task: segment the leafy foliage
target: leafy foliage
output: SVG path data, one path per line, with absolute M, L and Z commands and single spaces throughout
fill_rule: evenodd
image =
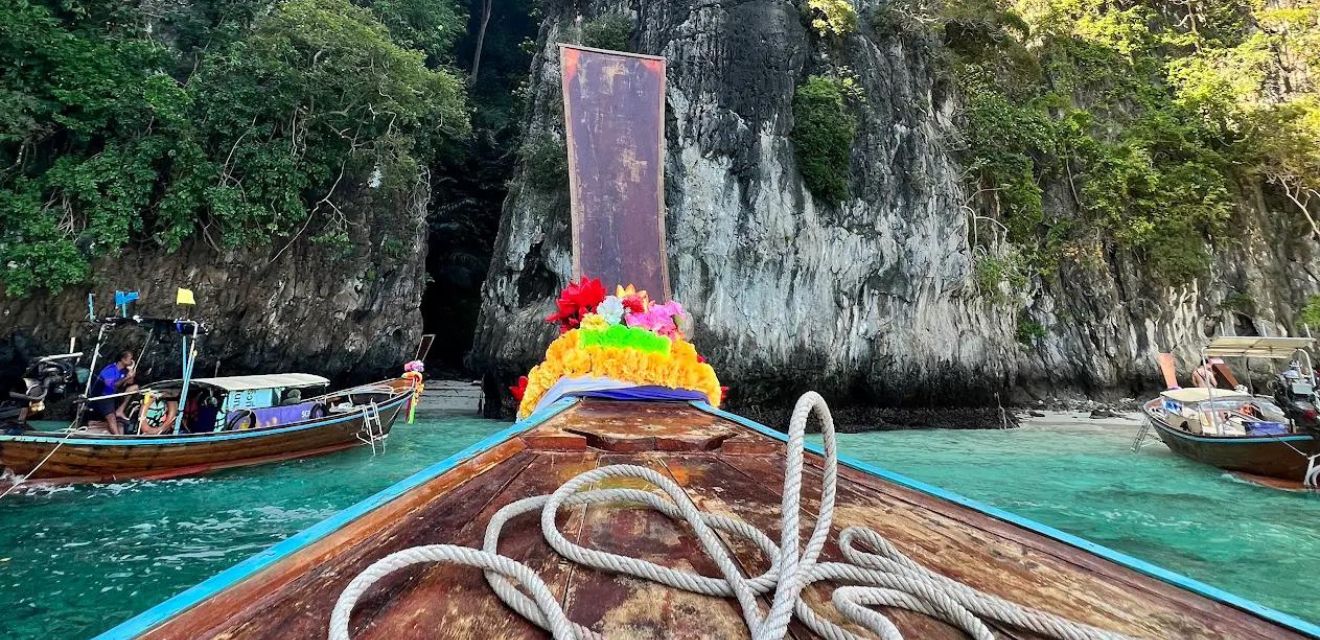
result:
M 198 12 L 166 14 L 166 21 L 178 19 L 178 44 L 173 48 L 144 35 L 152 19 L 131 3 L 11 3 L 0 9 L 0 162 L 0 282 L 8 295 L 20 296 L 40 287 L 56 290 L 87 279 L 91 256 L 110 255 L 130 242 L 154 244 L 171 252 L 199 231 L 208 241 L 232 246 L 262 244 L 275 237 L 295 235 L 316 217 L 322 242 L 347 241 L 346 219 L 335 203 L 349 183 L 379 170 L 383 189 L 414 183 L 421 168 L 451 140 L 467 134 L 464 88 L 450 72 L 426 68 L 423 53 L 400 46 L 371 11 L 340 0 L 291 0 L 277 5 L 246 0 L 210 0 Z
M 1308 300 L 1300 315 L 1300 323 L 1310 327 L 1320 329 L 1320 295 L 1312 295 Z
M 1230 240 L 1237 183 L 1268 182 L 1301 216 L 1304 231 L 1320 237 L 1313 209 L 1320 200 L 1320 111 L 1310 83 L 1320 56 L 1320 12 L 1309 6 L 1285 10 L 1248 0 L 1202 0 L 1184 3 L 1111 3 L 1104 0 L 971 0 L 925 11 L 954 55 L 951 67 L 966 104 L 963 112 L 964 152 L 976 195 L 974 213 L 1002 224 L 1002 234 L 981 235 L 982 243 L 1012 242 L 1037 274 L 1048 274 L 1059 260 L 1094 254 L 1083 247 L 1098 240 L 1111 250 L 1131 253 L 1169 284 L 1177 284 L 1206 274 L 1211 244 Z M 1066 184 L 1080 217 L 1045 208 L 1042 184 Z
M 1003 255 L 994 255 L 984 254 L 977 257 L 974 264 L 974 276 L 978 291 L 982 297 L 996 303 L 1008 303 L 1012 298 L 1014 292 L 1021 292 L 1028 286 L 1027 277 L 1023 272 L 1020 257 L 1014 253 L 1007 253 Z
M 1030 346 L 1035 344 L 1047 335 L 1047 331 L 1044 325 L 1031 319 L 1024 311 L 1019 316 L 1016 331 L 1016 338 L 1019 343 L 1025 346 Z
M 467 18 L 462 7 L 455 3 L 432 0 L 355 0 L 355 4 L 367 6 L 387 29 L 394 43 L 403 48 L 422 50 L 432 62 L 447 61 L 456 41 L 463 35 Z
M 607 13 L 587 22 L 582 27 L 582 44 L 586 46 L 603 49 L 619 51 L 632 51 L 629 45 L 634 27 L 633 20 L 628 16 L 618 13 Z
M 842 80 L 820 76 L 811 76 L 796 89 L 792 106 L 795 123 L 789 137 L 793 143 L 799 169 L 806 185 L 813 195 L 825 202 L 838 203 L 847 198 L 851 150 L 857 127 L 856 117 L 849 109 L 845 99 L 846 89 Z
M 833 37 L 840 38 L 855 32 L 858 26 L 858 18 L 856 10 L 850 0 L 807 0 L 807 12 L 811 26 L 821 37 Z
M 533 137 L 527 141 L 522 150 L 526 164 L 528 183 L 535 188 L 549 192 L 568 189 L 569 172 L 566 146 L 562 139 L 547 132 Z

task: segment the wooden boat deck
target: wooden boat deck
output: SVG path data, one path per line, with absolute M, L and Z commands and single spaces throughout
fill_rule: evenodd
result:
M 325 638 L 332 606 L 347 583 L 372 562 L 391 552 L 418 545 L 444 543 L 478 547 L 491 514 L 516 499 L 550 492 L 584 470 L 617 463 L 644 464 L 673 478 L 704 511 L 737 515 L 776 537 L 785 446 L 778 440 L 688 404 L 580 401 L 536 427 L 500 443 L 387 502 L 256 573 L 239 580 L 162 623 L 137 621 L 150 638 Z M 1234 607 L 1187 591 L 1009 522 L 841 465 L 836 518 L 823 559 L 841 560 L 835 541 L 842 527 L 865 524 L 885 536 L 916 561 L 978 589 L 1103 628 L 1143 638 L 1285 639 L 1306 636 Z M 735 601 L 691 594 L 574 565 L 556 555 L 541 537 L 536 514 L 515 518 L 504 530 L 499 552 L 532 566 L 557 594 L 571 619 L 616 638 L 746 637 L 747 633 Z M 366 593 L 352 616 L 355 639 L 462 638 L 539 638 L 548 635 L 504 607 L 476 569 L 432 563 L 394 573 Z M 564 510 L 559 527 L 580 544 L 718 576 L 685 526 L 649 510 L 597 506 Z M 893 617 L 907 638 L 962 639 L 963 633 L 922 615 L 894 609 Z M 804 539 L 814 521 L 822 460 L 809 452 L 804 492 Z M 749 542 L 727 540 L 747 574 L 760 573 L 769 564 Z M 816 611 L 839 620 L 828 600 L 832 585 L 818 584 L 806 592 Z M 999 637 L 1028 640 L 1035 634 L 992 626 Z M 107 636 L 133 635 L 134 620 Z M 791 637 L 813 637 L 795 623 Z M 143 614 L 148 621 L 173 612 L 166 611 Z

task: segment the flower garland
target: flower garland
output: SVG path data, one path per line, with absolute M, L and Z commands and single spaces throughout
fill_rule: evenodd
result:
M 559 326 L 561 335 L 547 348 L 545 359 L 510 389 L 519 403 L 519 418 L 528 416 L 552 387 L 563 378 L 595 378 L 616 380 L 640 386 L 658 386 L 696 391 L 706 396 L 712 405 L 718 406 L 725 392 L 714 372 L 683 334 L 692 325 L 681 304 L 674 301 L 653 305 L 646 292 L 618 286 L 614 295 L 606 295 L 602 281 L 585 278 L 567 286 L 556 303 L 556 311 L 545 319 Z

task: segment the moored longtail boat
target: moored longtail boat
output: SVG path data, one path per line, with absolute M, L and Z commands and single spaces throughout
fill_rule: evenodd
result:
M 68 429 L 57 431 L 21 430 L 0 434 L 0 497 L 25 484 L 60 484 L 145 479 L 165 479 L 335 452 L 359 445 L 382 448 L 395 420 L 414 402 L 421 383 L 420 373 L 406 371 L 401 377 L 303 399 L 301 390 L 327 386 L 330 381 L 320 376 L 298 373 L 198 378 L 191 377 L 198 353 L 197 342 L 205 332 L 202 324 L 190 321 L 155 321 L 181 333 L 183 378 L 150 384 L 138 390 L 80 399 L 79 417 Z M 119 434 L 82 425 L 87 407 L 106 402 L 111 408 L 122 402 L 129 411 Z M 100 338 L 91 361 L 94 368 L 100 349 Z
M 15 435 L 0 435 L 0 464 L 12 478 L 22 478 L 25 484 L 55 484 L 172 478 L 336 452 L 359 445 L 379 445 L 414 394 L 411 380 L 393 379 L 312 398 L 295 407 L 273 407 L 243 412 L 245 418 L 266 419 L 253 427 L 234 421 L 221 429 L 156 435 L 33 431 Z M 269 392 L 290 388 L 287 378 L 317 378 L 302 373 L 268 376 L 239 376 L 193 380 L 194 386 L 230 392 Z
M 521 421 L 105 633 L 103 638 L 390 638 L 704 637 L 811 637 L 962 638 L 964 628 L 979 638 L 1209 638 L 1266 639 L 1320 637 L 1317 627 L 1108 549 L 916 481 L 837 455 L 824 401 L 809 393 L 794 411 L 788 436 L 717 408 L 723 391 L 686 339 L 692 328 L 668 295 L 663 250 L 634 274 L 600 255 L 617 254 L 616 236 L 635 246 L 663 244 L 656 187 L 662 146 L 655 128 L 619 135 L 635 114 L 660 114 L 663 60 L 567 47 L 562 49 L 578 270 L 613 284 L 646 282 L 654 302 L 633 287 L 608 294 L 597 280 L 583 278 L 567 288 L 552 319 L 566 329 L 519 388 Z M 809 411 L 820 413 L 825 447 L 802 443 Z M 616 229 L 587 223 L 615 197 Z
M 1203 349 L 1203 366 L 1198 371 L 1198 386 L 1168 389 L 1142 406 L 1148 425 L 1171 450 L 1185 457 L 1235 473 L 1253 483 L 1287 489 L 1320 489 L 1320 441 L 1315 404 L 1316 388 L 1314 373 L 1306 350 L 1315 343 L 1311 338 L 1289 337 L 1248 337 L 1218 336 Z M 1230 369 L 1220 358 L 1294 361 L 1296 365 L 1273 379 L 1274 396 L 1255 394 L 1236 382 Z M 1144 426 L 1132 448 L 1139 449 L 1148 433 Z M 1176 385 L 1176 378 L 1171 371 L 1165 375 Z M 1215 385 L 1237 386 L 1225 389 Z

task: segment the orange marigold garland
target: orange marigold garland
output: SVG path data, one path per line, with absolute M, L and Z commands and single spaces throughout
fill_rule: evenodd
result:
M 557 310 L 546 319 L 560 326 L 561 335 L 548 346 L 544 360 L 510 389 L 519 401 L 519 418 L 530 415 L 548 391 L 562 379 L 608 380 L 635 386 L 652 386 L 695 391 L 705 396 L 712 405 L 718 406 L 725 392 L 714 372 L 683 335 L 690 322 L 680 304 L 672 301 L 661 305 L 653 304 L 644 291 L 637 291 L 631 286 L 618 288 L 615 296 L 606 296 L 600 280 L 584 279 L 577 283 L 570 283 L 557 302 Z

